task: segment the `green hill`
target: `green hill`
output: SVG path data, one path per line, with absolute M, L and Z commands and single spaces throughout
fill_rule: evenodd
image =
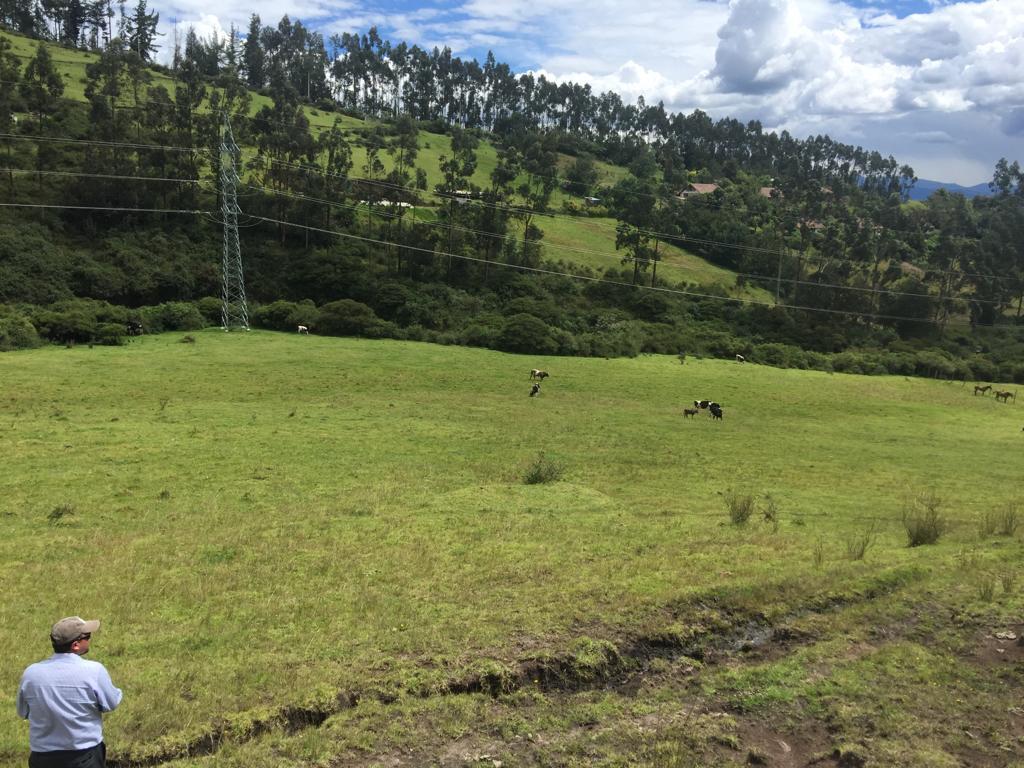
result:
M 610 266 L 617 266 L 622 256 L 616 254 L 614 221 L 602 220 L 603 226 L 595 226 L 595 220 L 563 214 L 562 209 L 567 202 L 582 208 L 582 198 L 556 188 L 551 199 L 551 216 L 545 218 L 544 230 L 547 236 L 541 247 L 544 257 L 569 264 L 601 269 Z M 720 286 L 731 293 L 763 300 L 770 298 L 766 292 L 749 288 L 737 289 L 735 272 L 715 266 L 676 246 L 666 245 L 664 259 L 678 270 L 677 279 Z M 328 130 L 339 118 L 352 146 L 353 176 L 360 177 L 367 161 L 366 150 L 359 137 L 374 129 L 378 123 L 310 106 L 303 106 L 312 135 L 316 137 Z M 44 43 L 50 49 L 52 58 L 66 85 L 64 97 L 72 102 L 85 103 L 86 66 L 97 61 L 100 55 Z M 452 153 L 450 136 L 421 130 L 417 166 L 426 172 L 427 189 L 431 190 L 443 181 L 439 168 L 440 157 Z M 498 161 L 494 145 L 485 140 L 480 143 L 472 183 L 482 188 L 490 187 L 490 175 Z M 599 184 L 613 183 L 629 175 L 626 169 L 597 160 L 595 167 Z M 24 62 L 32 57 L 39 42 L 18 35 L 4 33 L 12 41 L 14 53 Z M 150 86 L 162 86 L 173 94 L 175 85 L 180 83 L 165 70 L 149 70 Z M 250 92 L 251 104 L 247 114 L 252 118 L 263 108 L 273 105 L 271 99 L 261 93 Z M 553 175 L 563 174 L 573 159 L 563 154 L 549 171 Z M 394 159 L 386 153 L 380 154 L 386 172 L 394 169 Z M 422 193 L 428 207 L 444 203 L 431 193 Z M 243 143 L 243 158 L 251 161 L 256 149 Z M 120 101 L 127 107 L 134 107 L 133 100 L 126 94 Z M 245 135 L 250 126 L 236 126 L 236 131 Z M 200 112 L 208 111 L 208 102 L 200 105 Z M 522 183 L 528 180 L 524 173 L 516 182 Z M 421 211 L 421 218 L 432 218 Z M 243 172 L 243 182 L 249 179 Z

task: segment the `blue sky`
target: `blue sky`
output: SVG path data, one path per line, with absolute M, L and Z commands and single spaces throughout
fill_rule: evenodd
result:
M 589 82 L 596 91 L 615 90 L 626 100 L 663 101 L 670 111 L 704 110 L 716 118 L 759 119 L 767 129 L 786 130 L 798 138 L 825 132 L 837 140 L 890 154 L 914 167 L 919 177 L 971 185 L 990 180 L 997 159 L 1024 160 L 1024 0 L 889 0 L 885 2 L 814 0 L 483 0 L 440 2 L 432 0 L 222 0 L 212 5 L 201 0 L 150 0 L 171 40 L 171 20 L 207 36 L 228 29 L 232 23 L 244 31 L 252 12 L 259 13 L 264 24 L 276 24 L 284 13 L 323 33 L 364 32 L 374 24 L 384 38 L 427 47 L 448 45 L 456 55 L 482 60 L 488 49 L 517 72 L 532 71 L 557 80 Z

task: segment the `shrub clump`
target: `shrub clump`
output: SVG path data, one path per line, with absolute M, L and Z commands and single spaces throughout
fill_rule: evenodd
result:
M 905 503 L 902 515 L 902 521 L 908 536 L 908 546 L 912 547 L 935 544 L 947 529 L 948 525 L 946 518 L 941 511 L 941 500 L 933 493 L 927 493 Z
M 740 526 L 745 525 L 749 520 L 755 510 L 755 500 L 752 495 L 736 493 L 732 491 L 728 491 L 724 497 L 724 502 L 727 508 L 730 520 L 733 525 Z
M 849 559 L 855 561 L 863 560 L 867 552 L 875 542 L 877 537 L 876 529 L 874 523 L 865 530 L 850 536 L 846 541 L 847 554 Z
M 986 537 L 996 534 L 1002 536 L 1014 536 L 1020 524 L 1020 519 L 1017 504 L 1009 503 L 999 510 L 986 512 L 983 517 L 980 526 L 981 537 Z
M 48 513 L 47 518 L 51 524 L 60 524 L 65 518 L 75 514 L 75 506 L 69 503 L 64 503 L 56 506 Z
M 523 478 L 524 484 L 537 484 L 553 482 L 560 480 L 564 473 L 564 466 L 556 461 L 549 459 L 542 451 L 527 468 Z

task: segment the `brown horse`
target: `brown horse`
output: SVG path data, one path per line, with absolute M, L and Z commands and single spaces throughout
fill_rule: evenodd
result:
M 1015 401 L 1015 392 L 1007 391 L 1002 391 L 996 390 L 994 393 L 996 401 L 1008 402 L 1011 398 Z
M 979 385 L 975 385 L 974 390 L 974 395 L 978 395 L 980 391 L 981 395 L 985 395 L 988 391 L 992 389 L 991 385 L 985 385 L 983 386 Z

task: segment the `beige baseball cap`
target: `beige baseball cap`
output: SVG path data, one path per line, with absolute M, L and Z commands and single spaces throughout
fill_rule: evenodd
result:
M 100 620 L 91 620 L 87 621 L 77 616 L 62 618 L 52 626 L 50 635 L 52 642 L 62 645 L 76 641 L 82 634 L 90 634 L 97 631 L 100 626 Z

